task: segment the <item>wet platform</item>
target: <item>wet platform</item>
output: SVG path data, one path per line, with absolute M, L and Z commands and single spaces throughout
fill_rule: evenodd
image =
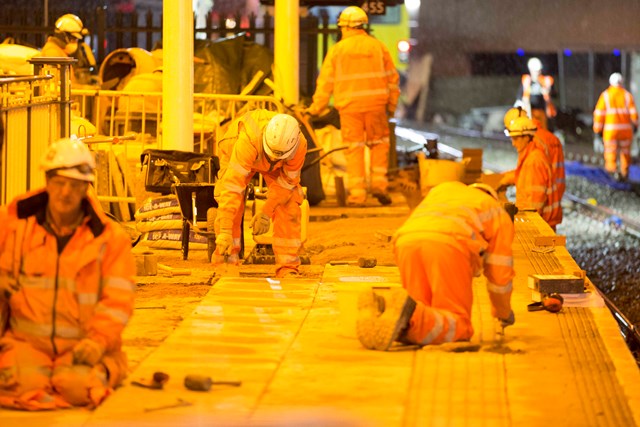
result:
M 527 283 L 529 274 L 570 273 L 580 269 L 563 246 L 556 246 L 552 253 L 534 246 L 535 237 L 554 233 L 536 214 L 524 212 L 516 216 L 514 307 L 517 324 L 507 329 L 503 340 L 498 339 L 483 278 L 476 279 L 473 321 L 476 333 L 470 342 L 391 352 L 366 351 L 354 336 L 355 304 L 358 291 L 370 285 L 383 291 L 400 284 L 398 268 L 386 266 L 364 269 L 353 266 L 326 266 L 321 280 L 224 277 L 215 284 L 199 306 L 136 370 L 125 384 L 96 411 L 75 410 L 52 413 L 24 413 L 0 411 L 1 426 L 181 426 L 186 425 L 271 426 L 640 426 L 640 373 L 619 332 L 616 321 L 595 292 L 568 302 L 560 313 L 526 311 L 532 295 Z M 242 381 L 240 386 L 214 385 L 208 393 L 185 390 L 181 378 L 196 373 L 218 380 Z M 150 377 L 154 371 L 169 372 L 172 379 L 163 390 L 140 389 L 128 381 Z

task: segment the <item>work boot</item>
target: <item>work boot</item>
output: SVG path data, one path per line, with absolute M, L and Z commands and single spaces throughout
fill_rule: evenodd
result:
M 359 310 L 356 328 L 358 339 L 364 347 L 374 350 L 387 351 L 392 345 L 407 328 L 411 317 L 416 307 L 416 303 L 403 288 L 393 288 L 386 298 L 371 291 L 365 291 L 359 296 L 358 305 Z
M 392 202 L 392 200 L 388 192 L 380 190 L 373 190 L 372 192 L 372 196 L 376 198 L 381 205 L 386 206 L 390 205 Z
M 367 196 L 366 190 L 362 189 L 353 189 L 348 196 L 346 202 L 347 206 L 354 207 L 360 207 L 364 206 L 366 202 Z

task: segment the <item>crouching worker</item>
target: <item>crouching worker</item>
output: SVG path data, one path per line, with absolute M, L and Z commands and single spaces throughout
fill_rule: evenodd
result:
M 426 345 L 469 340 L 474 332 L 471 319 L 473 297 L 472 280 L 484 271 L 493 317 L 499 319 L 503 327 L 512 325 L 515 321 L 510 301 L 514 274 L 512 252 L 514 228 L 511 218 L 497 199 L 497 193 L 485 184 L 473 184 L 469 186 L 459 182 L 447 182 L 434 187 L 394 235 L 395 258 L 399 268 L 404 289 L 398 288 L 383 296 L 372 291 L 363 292 L 359 297 L 357 332 L 359 340 L 366 348 L 387 351 L 396 340 L 406 344 Z
M 135 264 L 131 252 L 130 238 L 118 224 L 107 218 L 93 192 L 95 162 L 86 145 L 78 139 L 60 139 L 50 146 L 42 162 L 46 177 L 46 187 L 18 197 L 0 210 L 0 319 L 4 319 L 0 341 L 0 406 L 26 410 L 38 410 L 99 405 L 126 376 L 127 360 L 121 349 L 121 334 L 132 313 L 134 302 L 134 284 Z
M 291 116 L 260 109 L 248 112 L 232 122 L 219 144 L 220 176 L 215 187 L 215 197 L 218 207 L 214 228 L 216 235 L 216 247 L 212 261 L 215 264 L 229 263 L 238 265 L 242 222 L 245 204 L 245 190 L 255 173 L 261 173 L 268 187 L 266 201 L 261 210 L 252 218 L 251 225 L 254 236 L 267 233 L 273 219 L 273 249 L 276 261 L 276 277 L 297 276 L 300 263 L 299 250 L 301 246 L 301 204 L 305 198 L 300 183 L 300 176 L 307 149 L 307 141 L 301 133 L 297 120 Z

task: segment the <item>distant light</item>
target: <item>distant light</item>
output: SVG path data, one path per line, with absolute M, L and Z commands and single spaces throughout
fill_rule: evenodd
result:
M 235 19 L 229 18 L 228 17 L 225 21 L 225 27 L 229 29 L 231 29 L 235 28 L 237 23 L 236 23 Z
M 621 56 L 621 51 L 618 49 L 614 49 L 613 51 L 613 55 L 616 56 Z
M 405 53 L 410 51 L 411 47 L 409 41 L 405 39 L 398 41 L 397 46 L 398 51 L 401 52 Z
M 572 55 L 572 51 L 569 49 L 564 49 L 564 55 L 566 56 L 570 56 Z
M 524 56 L 525 54 L 525 50 L 520 48 L 516 50 L 516 54 L 519 56 Z
M 405 6 L 407 10 L 407 12 L 411 15 L 415 14 L 419 11 L 421 2 L 420 0 L 405 0 Z

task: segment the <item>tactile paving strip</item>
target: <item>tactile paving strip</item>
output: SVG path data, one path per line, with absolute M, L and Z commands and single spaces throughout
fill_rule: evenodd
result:
M 564 340 L 580 402 L 586 419 L 593 420 L 593 426 L 627 426 L 636 425 L 622 387 L 615 374 L 615 369 L 594 320 L 593 314 L 589 308 L 565 307 L 563 311 L 564 315 L 557 317 Z M 535 237 L 541 235 L 535 221 L 525 217 L 516 222 L 518 242 L 522 245 L 535 273 L 549 274 L 562 269 L 562 265 L 554 253 L 540 253 L 533 251 Z

